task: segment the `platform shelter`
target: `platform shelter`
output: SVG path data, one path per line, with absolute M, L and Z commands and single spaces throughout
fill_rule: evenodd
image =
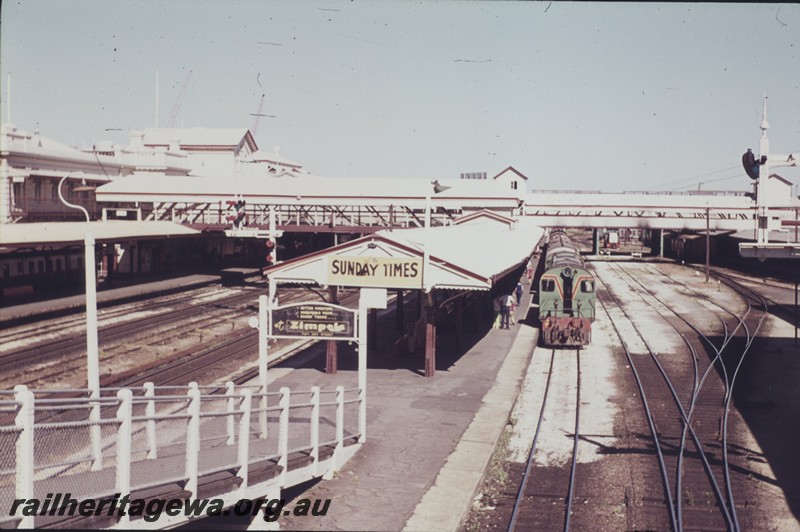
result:
M 420 318 L 408 333 L 414 343 L 424 338 L 425 376 L 434 377 L 436 364 L 436 320 L 444 314 L 455 314 L 456 342 L 461 340 L 463 303 L 466 296 L 480 294 L 477 312 L 488 317 L 492 310 L 491 300 L 496 296 L 511 291 L 518 281 L 509 275 L 526 264 L 544 232 L 529 219 L 512 218 L 486 211 L 469 215 L 448 226 L 387 231 L 382 231 L 264 269 L 263 273 L 270 281 L 272 295 L 277 284 L 298 284 L 327 288 L 334 303 L 338 287 L 372 288 L 395 291 L 398 323 L 403 324 L 403 303 L 406 292 L 416 292 L 420 301 Z M 332 356 L 329 348 L 328 367 L 335 364 L 335 348 Z M 378 320 L 370 319 L 370 326 L 375 328 Z

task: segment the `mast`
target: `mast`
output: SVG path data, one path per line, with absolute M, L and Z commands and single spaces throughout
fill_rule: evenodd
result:
M 155 128 L 159 128 L 159 73 L 158 69 L 156 73 L 155 102 Z

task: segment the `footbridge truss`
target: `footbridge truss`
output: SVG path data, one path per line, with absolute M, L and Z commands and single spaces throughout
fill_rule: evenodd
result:
M 757 221 L 755 202 L 743 192 L 703 191 L 677 193 L 552 191 L 535 191 L 527 194 L 505 189 L 497 183 L 454 180 L 443 182 L 418 179 L 284 178 L 268 180 L 223 181 L 189 177 L 133 179 L 127 177 L 97 189 L 97 199 L 109 217 L 120 215 L 145 220 L 166 220 L 201 228 L 224 228 L 239 220 L 251 228 L 268 228 L 271 216 L 278 230 L 298 232 L 336 232 L 369 233 L 383 229 L 424 227 L 428 218 L 431 225 L 449 225 L 458 217 L 483 210 L 490 210 L 508 216 L 528 216 L 544 227 L 555 226 L 597 228 L 641 227 L 655 229 L 732 231 L 754 229 Z M 780 204 L 769 206 L 769 227 L 777 229 L 795 220 L 800 203 L 796 198 L 788 198 Z
M 539 221 L 542 226 L 601 228 L 646 228 L 653 229 L 733 231 L 754 229 L 756 222 L 755 203 L 742 192 L 647 193 L 643 192 L 611 193 L 568 191 L 541 191 L 530 194 L 525 200 L 525 214 Z M 786 226 L 795 218 L 800 202 L 769 209 L 771 223 L 777 230 L 783 221 Z

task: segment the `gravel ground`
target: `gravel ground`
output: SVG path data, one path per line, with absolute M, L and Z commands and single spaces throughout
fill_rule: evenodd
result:
M 606 315 L 600 312 L 593 328 L 592 345 L 582 351 L 581 442 L 579 446 L 576 503 L 572 524 L 575 530 L 663 529 L 669 522 L 647 522 L 642 507 L 648 502 L 634 500 L 643 493 L 656 465 L 651 455 L 645 453 L 650 434 L 636 434 L 642 425 L 641 403 L 618 339 Z M 796 442 L 800 435 L 800 393 L 796 384 L 800 378 L 800 349 L 793 346 L 794 328 L 782 320 L 769 317 L 750 353 L 737 385 L 737 410 L 729 415 L 729 452 L 746 457 L 746 471 L 733 471 L 734 476 L 746 477 L 745 500 L 737 499 L 737 512 L 744 530 L 800 530 L 800 461 L 796 459 Z M 694 270 L 670 263 L 608 263 L 600 261 L 593 263 L 603 282 L 624 299 L 626 309 L 649 346 L 661 356 L 680 356 L 686 347 L 680 337 L 661 315 L 676 319 L 662 304 L 648 305 L 636 294 L 645 291 L 618 269 L 622 267 L 678 312 L 692 312 L 693 324 L 712 336 L 723 334 L 717 313 L 730 318 L 725 310 L 739 314 L 745 307 L 735 292 L 714 282 L 705 283 L 705 276 Z M 468 530 L 505 529 L 510 512 L 508 499 L 516 491 L 537 423 L 550 359 L 550 349 L 536 348 L 507 431 L 496 452 L 464 528 Z M 563 467 L 571 457 L 571 437 L 574 427 L 574 379 L 557 379 L 572 384 L 551 390 L 551 398 L 564 397 L 562 407 L 553 410 L 549 403 L 544 422 L 557 426 L 561 436 L 541 436 L 537 442 L 536 464 Z M 647 347 L 619 310 L 608 307 L 632 353 L 647 354 Z M 574 367 L 574 352 L 563 351 L 558 356 L 569 357 Z M 557 372 L 566 366 L 557 364 Z

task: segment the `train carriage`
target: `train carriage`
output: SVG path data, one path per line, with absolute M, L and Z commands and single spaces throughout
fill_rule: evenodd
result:
M 539 316 L 541 324 L 541 342 L 547 346 L 577 346 L 588 345 L 591 341 L 591 325 L 595 318 L 595 283 L 593 275 L 586 269 L 583 259 L 577 247 L 569 238 L 563 230 L 557 229 L 550 232 L 545 258 L 544 270 L 539 280 Z

